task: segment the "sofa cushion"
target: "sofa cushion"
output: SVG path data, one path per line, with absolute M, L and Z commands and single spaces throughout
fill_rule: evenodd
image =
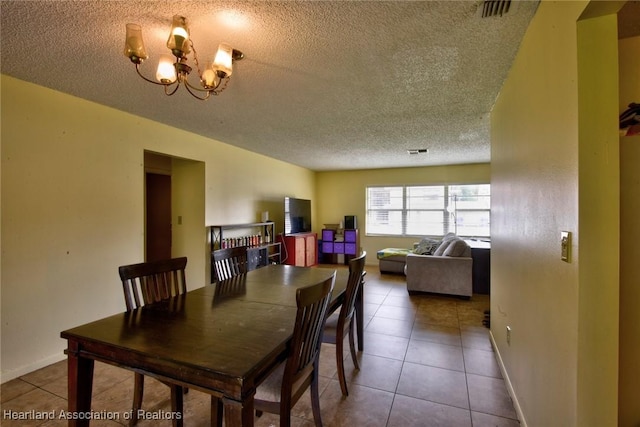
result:
M 443 256 L 460 257 L 464 255 L 468 248 L 468 244 L 463 240 L 459 238 L 451 240 L 448 246 L 444 252 L 443 251 Z
M 413 253 L 423 255 L 432 255 L 438 247 L 440 245 L 440 241 L 435 239 L 427 238 L 423 238 L 416 247 L 413 251 Z

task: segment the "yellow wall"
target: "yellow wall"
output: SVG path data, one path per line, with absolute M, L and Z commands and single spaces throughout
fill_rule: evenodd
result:
M 640 224 L 637 219 L 640 208 L 640 135 L 620 138 L 621 200 L 620 297 L 620 357 L 619 380 L 619 427 L 637 427 L 640 423 L 640 393 L 637 388 L 640 383 L 640 302 L 640 261 Z M 640 40 L 640 36 L 619 40 L 620 84 L 620 95 L 619 112 L 625 111 L 631 102 L 640 103 Z
M 619 227 L 620 223 L 619 196 L 618 77 L 618 57 L 617 14 L 611 13 L 601 16 L 597 14 L 598 4 L 592 2 L 585 11 L 592 17 L 578 21 L 578 88 L 579 106 L 578 110 L 579 148 L 579 243 L 580 259 L 579 268 L 577 394 L 577 422 L 579 426 L 617 425 L 618 399 L 618 335 L 619 313 Z
M 172 155 L 174 179 L 193 184 L 176 202 L 190 211 L 182 212 L 183 222 L 176 244 L 189 258 L 187 273 L 190 289 L 207 283 L 206 225 L 259 221 L 261 211 L 271 209 L 272 218 L 281 209 L 284 194 L 313 199 L 315 195 L 315 173 L 305 169 L 38 86 L 3 75 L 2 83 L 2 225 L 1 246 L 2 326 L 1 373 L 4 381 L 63 358 L 65 343 L 58 335 L 64 329 L 122 311 L 124 306 L 117 270 L 118 265 L 144 261 L 144 150 Z
M 368 170 L 329 172 L 317 172 L 317 212 L 315 224 L 315 229 L 320 230 L 324 224 L 337 224 L 344 219 L 344 215 L 356 215 L 360 232 L 361 247 L 367 252 L 367 265 L 377 265 L 376 251 L 388 247 L 410 248 L 417 239 L 413 237 L 366 237 L 364 230 L 364 224 L 366 212 L 366 187 L 376 185 L 433 184 L 490 183 L 490 164 L 471 164 L 469 165 Z
M 578 22 L 589 1 L 562 2 L 542 1 L 528 29 L 511 70 L 498 98 L 492 114 L 492 265 L 491 332 L 523 425 L 540 426 L 597 426 L 617 424 L 618 212 L 618 154 L 613 139 L 617 140 L 617 72 L 615 15 Z M 569 263 L 560 260 L 560 231 L 572 232 L 571 259 Z M 506 325 L 512 328 L 510 346 L 506 341 Z

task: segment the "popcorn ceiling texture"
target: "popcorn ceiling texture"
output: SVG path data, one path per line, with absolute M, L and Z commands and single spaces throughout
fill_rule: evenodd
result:
M 501 17 L 481 18 L 480 1 L 329 1 L 245 2 L 223 1 L 1 1 L 2 73 L 315 170 L 363 169 L 490 162 L 489 114 L 539 2 L 514 0 L 510 12 Z M 245 53 L 245 60 L 235 63 L 233 75 L 226 91 L 204 103 L 194 99 L 183 89 L 169 99 L 161 88 L 140 80 L 129 60 L 123 55 L 125 23 L 141 23 L 149 59 L 142 65 L 143 73 L 153 78 L 159 53 L 169 53 L 165 45 L 173 14 L 185 15 L 190 21 L 191 35 L 202 64 L 212 55 L 222 40 Z M 407 149 L 428 148 L 430 153 L 408 156 Z

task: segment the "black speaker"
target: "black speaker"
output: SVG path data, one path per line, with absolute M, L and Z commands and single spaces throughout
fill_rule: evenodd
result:
M 356 216 L 351 215 L 349 216 L 345 216 L 344 219 L 344 228 L 347 229 L 357 229 L 357 220 Z

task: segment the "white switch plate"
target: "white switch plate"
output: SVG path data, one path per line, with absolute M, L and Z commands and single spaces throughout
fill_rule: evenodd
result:
M 570 262 L 571 235 L 571 232 L 566 231 L 562 231 L 561 234 L 561 260 L 565 261 L 566 262 Z

